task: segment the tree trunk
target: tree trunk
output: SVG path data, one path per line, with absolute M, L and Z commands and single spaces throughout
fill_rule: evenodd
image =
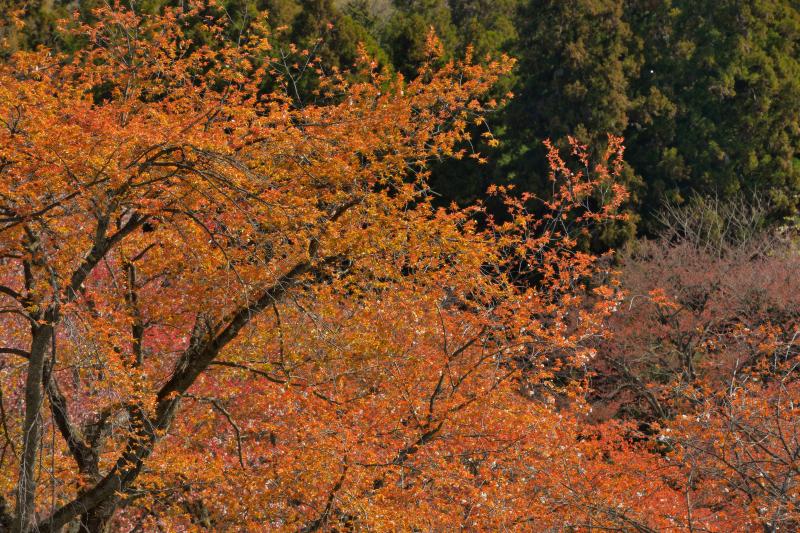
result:
M 35 469 L 42 430 L 42 422 L 41 411 L 44 396 L 43 389 L 43 375 L 46 355 L 53 331 L 50 325 L 36 326 L 33 329 L 25 392 L 25 418 L 23 428 L 23 446 L 17 490 L 17 497 L 14 521 L 12 531 L 16 533 L 28 533 L 34 525 L 35 501 L 37 483 L 35 476 Z
M 81 516 L 78 533 L 106 533 L 110 531 L 109 527 L 117 507 L 117 503 L 118 499 L 115 497 L 111 497 Z

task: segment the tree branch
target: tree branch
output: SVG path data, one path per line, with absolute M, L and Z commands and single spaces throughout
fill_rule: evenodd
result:
M 336 495 L 340 490 L 343 485 L 349 466 L 346 455 L 344 459 L 344 464 L 341 475 L 329 492 L 326 504 L 320 516 L 316 519 L 308 523 L 298 530 L 301 533 L 311 533 L 318 530 L 327 525 L 331 513 L 335 502 Z
M 171 379 L 162 387 L 157 396 L 159 402 L 163 402 L 171 396 L 183 394 L 194 381 L 201 372 L 205 370 L 222 349 L 249 323 L 254 316 L 279 299 L 291 288 L 295 286 L 303 275 L 314 270 L 310 262 L 305 261 L 295 265 L 290 271 L 283 275 L 269 288 L 263 291 L 260 297 L 251 304 L 242 306 L 224 319 L 213 329 L 217 331 L 216 335 L 208 335 L 206 339 L 189 347 L 180 359 Z
M 219 400 L 215 398 L 201 397 L 189 394 L 184 394 L 183 396 L 197 401 L 209 403 L 224 416 L 233 429 L 236 437 L 238 458 L 241 468 L 245 470 L 245 466 L 243 460 L 241 431 L 239 427 L 228 410 L 223 406 Z
M 71 521 L 74 517 L 91 510 L 111 498 L 115 498 L 117 493 L 124 492 L 137 477 L 146 459 L 151 454 L 158 435 L 166 431 L 169 427 L 180 402 L 181 397 L 227 344 L 261 311 L 284 296 L 290 289 L 298 284 L 303 275 L 316 271 L 325 265 L 337 261 L 339 257 L 331 257 L 323 260 L 315 267 L 308 260 L 298 263 L 271 286 L 263 291 L 261 295 L 254 303 L 242 306 L 228 316 L 209 332 L 203 333 L 198 329 L 189 346 L 180 358 L 171 378 L 162 387 L 157 394 L 156 413 L 153 419 L 148 418 L 140 406 L 129 406 L 134 431 L 128 440 L 127 447 L 114 466 L 94 487 L 85 491 L 37 524 L 38 531 L 58 530 Z
M 44 372 L 44 383 L 54 420 L 78 466 L 81 473 L 91 475 L 95 480 L 99 475 L 97 456 L 82 434 L 79 428 L 72 424 L 68 411 L 67 401 L 60 390 L 53 374 L 52 359 Z
M 0 347 L 0 354 L 7 354 L 16 355 L 28 359 L 30 358 L 30 352 L 20 349 L 8 347 Z
M 88 276 L 92 271 L 112 248 L 128 235 L 138 228 L 146 221 L 148 217 L 134 214 L 117 232 L 110 236 L 106 235 L 109 224 L 109 217 L 105 217 L 98 222 L 93 246 L 81 264 L 74 272 L 67 287 L 66 302 L 74 301 L 79 293 L 81 287 Z
M 4 294 L 16 300 L 21 302 L 23 299 L 21 294 L 11 288 L 4 285 L 0 285 L 0 294 Z

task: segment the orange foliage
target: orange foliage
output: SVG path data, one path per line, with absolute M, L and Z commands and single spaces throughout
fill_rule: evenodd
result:
M 715 531 L 780 508 L 780 523 L 792 523 L 795 497 L 762 490 L 739 493 L 735 510 L 717 498 L 729 473 L 753 469 L 726 459 L 729 453 L 780 456 L 781 467 L 768 471 L 776 484 L 797 457 L 755 439 L 729 447 L 711 437 L 730 434 L 719 411 L 742 422 L 733 433 L 770 423 L 772 443 L 794 417 L 794 406 L 769 423 L 761 419 L 786 396 L 754 403 L 746 386 L 721 403 L 704 394 L 694 405 L 717 413 L 673 426 L 694 439 L 649 441 L 624 423 L 590 424 L 585 384 L 579 371 L 594 355 L 622 293 L 603 263 L 578 245 L 591 226 L 614 220 L 626 193 L 616 182 L 622 167 L 622 140 L 612 137 L 596 165 L 585 148 L 573 141 L 574 168 L 550 145 L 553 196 L 542 200 L 498 186 L 491 191 L 508 207 L 508 217 L 494 221 L 480 207 L 437 209 L 427 186 L 428 164 L 441 157 L 463 157 L 468 127 L 485 113 L 480 100 L 513 63 L 506 57 L 482 66 L 466 61 L 423 67 L 414 81 L 383 74 L 366 55 L 353 72 L 335 72 L 315 83 L 314 102 L 303 104 L 294 88 L 303 72 L 274 59 L 264 21 L 256 21 L 236 44 L 224 41 L 226 14 L 212 3 L 188 2 L 186 7 L 147 17 L 122 8 L 101 8 L 92 25 L 67 28 L 88 38 L 89 45 L 71 57 L 21 51 L 0 67 L 0 427 L 0 526 L 16 531 L 191 530 L 494 530 L 691 529 L 695 523 Z M 184 27 L 203 16 L 206 43 L 191 42 Z M 698 478 L 716 491 L 696 505 Z M 668 295 L 653 289 L 654 302 L 668 308 Z
M 77 28 L 91 44 L 73 57 L 57 57 L 45 51 L 17 54 L 0 69 L 2 136 L 2 352 L 24 363 L 3 363 L 5 415 L 2 491 L 15 499 L 14 530 L 57 529 L 79 520 L 89 530 L 161 520 L 219 528 L 281 527 L 310 530 L 333 524 L 356 522 L 389 529 L 450 523 L 501 525 L 525 518 L 523 474 L 516 458 L 532 453 L 530 436 L 557 430 L 551 411 L 520 401 L 521 386 L 545 388 L 552 364 L 574 364 L 588 357 L 587 341 L 598 334 L 614 294 L 599 289 L 589 298 L 583 287 L 596 268 L 592 257 L 574 250 L 574 229 L 596 218 L 585 198 L 609 177 L 561 175 L 561 191 L 548 206 L 565 218 L 534 220 L 521 201 L 510 200 L 511 222 L 476 224 L 478 210 L 434 210 L 425 184 L 429 159 L 461 155 L 467 127 L 483 110 L 477 100 L 512 63 L 504 58 L 484 66 L 453 62 L 409 82 L 371 71 L 366 57 L 361 72 L 320 79 L 317 104 L 303 105 L 291 96 L 296 72 L 279 70 L 260 23 L 235 46 L 220 38 L 206 44 L 192 42 L 182 33 L 185 19 L 215 10 L 201 6 L 145 17 L 124 9 L 100 8 L 97 23 Z M 226 17 L 208 18 L 207 35 L 221 36 Z M 540 274 L 539 286 L 523 282 L 531 272 Z M 612 139 L 610 154 L 622 153 L 619 141 Z M 279 88 L 265 94 L 262 81 Z

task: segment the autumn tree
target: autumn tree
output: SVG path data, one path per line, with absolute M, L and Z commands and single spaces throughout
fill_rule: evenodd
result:
M 785 343 L 792 339 L 800 316 L 800 303 L 793 288 L 795 284 L 792 273 L 797 268 L 798 258 L 793 248 L 791 234 L 782 234 L 770 229 L 767 222 L 768 206 L 741 198 L 733 200 L 695 198 L 688 206 L 666 208 L 660 216 L 664 230 L 659 239 L 636 242 L 618 255 L 621 265 L 620 282 L 627 292 L 626 302 L 609 325 L 616 332 L 599 351 L 600 355 L 594 362 L 596 366 L 595 390 L 602 404 L 617 415 L 648 421 L 658 421 L 680 414 L 685 406 L 687 389 L 700 382 L 712 390 L 726 389 L 733 374 L 757 367 L 764 357 L 758 345 L 768 340 L 778 327 L 778 339 Z
M 464 155 L 465 128 L 484 112 L 479 100 L 511 66 L 504 57 L 481 66 L 432 58 L 411 81 L 376 70 L 370 56 L 360 54 L 357 75 L 320 73 L 314 105 L 300 105 L 285 58 L 276 55 L 266 23 L 254 19 L 235 42 L 225 36 L 231 17 L 214 3 L 199 2 L 153 15 L 112 6 L 94 10 L 92 22 L 64 26 L 89 42 L 70 56 L 50 51 L 18 52 L 0 67 L 1 173 L 0 238 L 2 465 L 3 522 L 16 531 L 136 529 L 157 523 L 221 529 L 266 527 L 307 531 L 360 524 L 381 529 L 436 527 L 457 523 L 503 528 L 532 519 L 521 515 L 537 477 L 526 476 L 545 444 L 554 451 L 578 439 L 577 423 L 562 426 L 553 410 L 553 394 L 575 395 L 570 384 L 553 382 L 552 368 L 583 363 L 615 302 L 615 291 L 590 282 L 602 265 L 576 245 L 587 228 L 614 218 L 626 195 L 616 182 L 622 167 L 622 140 L 611 137 L 596 167 L 581 144 L 572 145 L 577 166 L 567 165 L 553 146 L 549 153 L 555 195 L 544 200 L 494 189 L 511 216 L 497 222 L 480 208 L 443 210 L 432 206 L 426 183 L 430 159 Z M 201 17 L 204 40 L 193 41 L 186 27 Z M 620 494 L 610 486 L 608 510 Z
M 667 460 L 660 472 L 649 477 L 653 483 L 665 483 L 684 495 L 685 506 L 673 520 L 685 529 L 786 531 L 797 528 L 797 473 L 793 462 L 799 452 L 796 428 L 798 332 L 800 309 L 794 276 L 798 263 L 793 231 L 774 232 L 766 222 L 768 207 L 752 199 L 729 200 L 696 198 L 686 207 L 671 206 L 660 215 L 664 232 L 658 240 L 636 242 L 620 255 L 620 282 L 626 292 L 625 300 L 608 324 L 615 334 L 603 340 L 589 365 L 592 369 L 590 396 L 594 419 L 630 420 Z

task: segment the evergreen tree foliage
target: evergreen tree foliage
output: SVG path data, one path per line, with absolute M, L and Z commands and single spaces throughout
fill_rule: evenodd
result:
M 693 192 L 729 197 L 741 191 L 763 193 L 771 199 L 779 215 L 793 213 L 797 207 L 800 179 L 797 151 L 800 141 L 800 49 L 800 14 L 796 3 L 783 0 L 693 0 L 657 1 L 634 1 L 628 6 L 632 27 L 637 28 L 644 62 L 640 75 L 632 84 L 640 104 L 639 113 L 628 128 L 629 160 L 647 180 L 648 194 L 645 205 L 654 206 L 666 199 L 681 202 Z
M 629 93 L 629 80 L 639 72 L 640 60 L 631 53 L 632 30 L 624 19 L 623 5 L 616 0 L 530 0 L 519 11 L 519 37 L 514 48 L 515 55 L 519 60 L 517 94 L 505 112 L 502 156 L 499 162 L 498 178 L 508 180 L 528 190 L 545 196 L 550 185 L 546 169 L 542 162 L 546 152 L 543 141 L 549 139 L 564 147 L 570 135 L 597 151 L 601 150 L 607 134 L 623 134 L 627 128 L 629 113 L 633 106 Z M 600 239 L 608 244 L 615 244 L 631 235 L 633 219 Z M 630 187 L 636 179 L 632 170 L 627 168 L 626 179 Z
M 446 0 L 394 0 L 393 5 L 395 10 L 383 31 L 383 41 L 396 68 L 408 77 L 413 76 L 419 67 L 427 58 L 427 39 L 432 29 L 442 43 L 444 51 L 452 53 L 457 43 L 456 29 L 453 24 L 450 9 Z

